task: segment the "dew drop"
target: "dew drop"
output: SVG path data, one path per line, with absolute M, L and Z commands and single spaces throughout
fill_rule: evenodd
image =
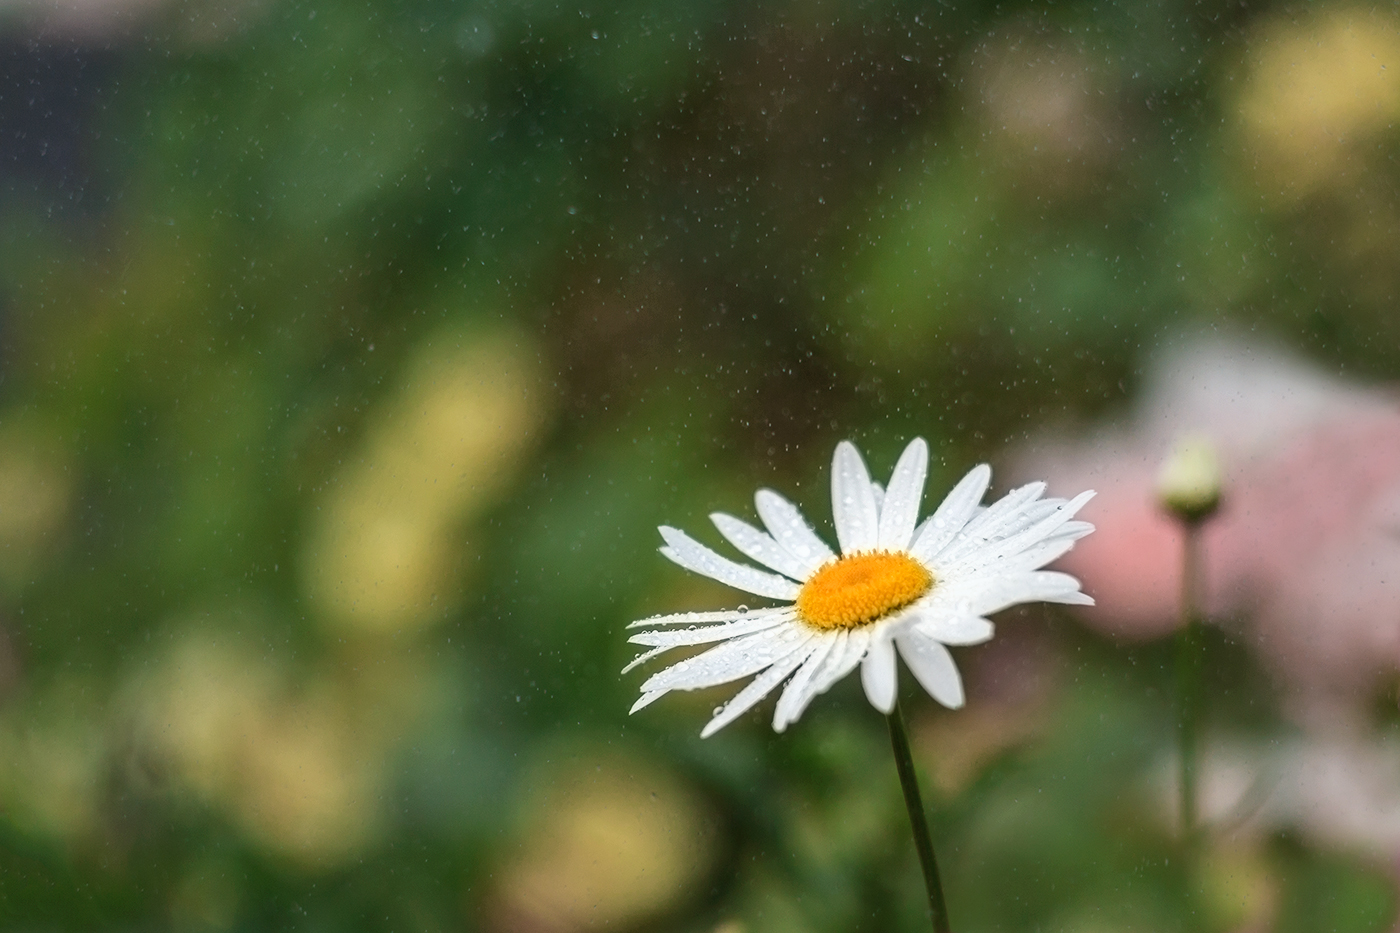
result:
M 740 615 L 744 615 L 748 613 L 749 609 L 747 605 L 742 604 L 738 606 L 737 611 Z

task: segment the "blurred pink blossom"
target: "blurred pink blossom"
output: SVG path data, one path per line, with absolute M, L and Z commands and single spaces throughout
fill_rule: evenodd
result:
M 1080 577 L 1099 605 L 1080 614 L 1088 626 L 1125 640 L 1153 639 L 1173 631 L 1179 623 L 1181 530 L 1158 506 L 1152 491 L 1156 474 L 1178 436 L 1201 433 L 1217 444 L 1226 475 L 1222 508 L 1203 528 L 1204 589 L 1207 613 L 1241 633 L 1288 686 L 1300 713 L 1323 720 L 1352 709 L 1400 666 L 1400 405 L 1393 395 L 1328 376 L 1284 351 L 1219 340 L 1185 344 L 1161 359 L 1147 377 L 1140 403 L 1131 417 L 1082 440 L 1045 439 L 1020 453 L 1018 471 L 1050 476 L 1051 488 L 1096 488 L 1100 494 L 1082 513 L 1098 530 L 1061 561 L 1064 569 Z

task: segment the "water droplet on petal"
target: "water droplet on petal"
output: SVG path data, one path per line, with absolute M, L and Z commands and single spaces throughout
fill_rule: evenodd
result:
M 737 607 L 737 612 L 741 615 L 747 614 L 750 608 L 746 605 L 742 604 Z

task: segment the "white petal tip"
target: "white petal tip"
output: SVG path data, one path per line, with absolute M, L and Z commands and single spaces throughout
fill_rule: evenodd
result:
M 1072 498 L 1066 505 L 1070 510 L 1071 515 L 1075 514 L 1096 496 L 1096 492 L 1092 490 L 1086 490 Z
M 649 705 L 662 696 L 667 691 L 654 691 L 644 693 L 633 705 L 629 710 L 629 715 L 633 714 Z
M 620 673 L 625 675 L 645 662 L 654 658 L 660 652 L 650 651 L 646 651 L 636 657 L 623 668 Z M 629 642 L 634 640 L 629 639 Z

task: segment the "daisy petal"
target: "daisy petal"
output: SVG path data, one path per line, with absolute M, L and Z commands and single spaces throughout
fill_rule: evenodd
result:
M 1057 513 L 1069 501 L 1062 498 L 1051 497 L 1034 501 L 1027 505 L 1010 520 L 1003 522 L 998 530 L 999 539 L 1016 534 Z
M 923 634 L 918 628 L 910 628 L 900 632 L 895 638 L 901 655 L 918 681 L 933 698 L 950 709 L 957 709 L 963 706 L 965 701 L 961 678 L 951 655 L 940 642 Z
M 862 684 L 868 700 L 878 710 L 887 715 L 894 709 L 897 692 L 897 675 L 894 645 L 889 637 L 874 636 L 863 661 L 861 672 Z
M 803 563 L 808 575 L 836 556 L 826 544 L 820 539 L 806 522 L 797 508 L 780 495 L 770 490 L 760 489 L 755 495 L 755 502 L 758 513 L 774 539 L 794 557 Z
M 782 577 L 742 565 L 723 557 L 692 539 L 682 531 L 662 525 L 659 530 L 668 545 L 660 549 L 662 554 L 680 566 L 752 594 L 788 601 L 795 600 L 800 588 L 797 584 Z
M 1038 599 L 1045 599 L 1053 601 L 1053 597 L 1070 593 L 1078 593 L 1080 586 L 1080 581 L 1072 575 L 1056 571 L 1036 571 L 1026 575 L 1034 581 L 1034 585 L 1047 595 L 1043 597 L 1034 597 Z
M 911 548 L 911 552 L 916 558 L 927 561 L 940 552 L 966 524 L 973 515 L 990 482 L 991 472 L 989 465 L 981 464 L 969 472 L 954 488 L 925 523 Z
M 972 520 L 964 530 L 970 536 L 986 537 L 997 533 L 1004 527 L 1019 527 L 1018 522 L 1023 521 L 1027 512 L 1032 515 L 1036 514 L 1033 503 L 1043 495 L 1047 484 L 1042 481 L 1036 481 L 1013 489 L 1000 499 L 994 502 Z
M 663 690 L 644 693 L 633 705 L 629 710 L 629 715 L 633 714 L 654 702 L 667 692 Z
M 805 640 L 794 627 L 781 626 L 727 641 L 694 657 L 682 660 L 648 678 L 640 687 L 643 692 L 698 689 L 715 686 L 746 677 L 766 668 L 788 654 Z
M 886 550 L 907 550 L 916 524 L 927 472 L 928 458 L 928 446 L 922 438 L 916 438 L 906 448 L 896 465 L 880 512 L 877 547 Z
M 1052 571 L 1036 571 L 1004 576 L 999 573 L 980 581 L 969 581 L 967 595 L 973 611 L 981 615 L 988 615 L 1015 604 L 1034 601 L 1044 601 L 1068 604 L 1092 605 L 1092 600 L 1079 590 L 1079 581 L 1070 575 Z
M 1056 535 L 1007 559 L 1002 566 L 1003 571 L 1011 573 L 1024 572 L 1038 569 L 1055 560 L 1072 549 L 1077 539 L 1072 537 Z
M 821 667 L 814 675 L 810 690 L 811 698 L 824 693 L 835 683 L 846 676 L 864 657 L 870 640 L 869 629 L 857 629 L 855 630 L 841 630 L 844 639 L 838 638 L 838 644 L 834 646 Z M 800 715 L 802 710 L 798 709 L 794 715 Z
M 961 646 L 981 644 L 991 639 L 994 634 L 994 625 L 987 619 L 975 616 L 952 616 L 927 619 L 918 623 L 914 626 L 923 634 L 943 644 Z
M 1009 536 L 998 542 L 996 546 L 996 559 L 1000 559 L 1016 554 L 1053 534 L 1070 521 L 1074 516 L 1095 494 L 1093 490 L 1084 492 L 1067 502 L 1060 500 L 1060 504 L 1047 515 L 1028 527 Z
M 1028 512 L 1035 513 L 1038 507 L 1031 503 L 1044 492 L 1045 483 L 1035 482 L 1015 489 L 974 517 L 938 555 L 940 562 L 956 561 L 1003 537 L 1013 529 L 1022 527 Z
M 882 513 L 886 499 L 886 490 L 880 483 L 872 481 L 870 485 L 875 502 L 877 511 Z
M 640 654 L 636 657 L 622 669 L 621 673 L 626 674 L 638 666 L 668 650 L 672 646 L 657 646 Z
M 1066 523 L 1055 535 L 1056 538 L 1060 537 L 1071 536 L 1075 541 L 1086 536 L 1094 531 L 1095 527 L 1092 523 L 1083 521 L 1072 521 Z
M 777 543 L 771 536 L 732 516 L 716 512 L 710 516 L 720 533 L 746 556 L 780 573 L 799 581 L 804 580 L 812 573 L 806 562 L 792 555 L 788 550 Z
M 807 705 L 816 694 L 810 690 L 815 675 L 832 651 L 844 644 L 844 630 L 840 630 L 836 635 L 819 638 L 815 647 L 784 690 L 776 706 L 772 725 L 775 731 L 783 732 L 790 723 L 795 722 Z
M 722 709 L 701 731 L 701 738 L 707 738 L 754 706 L 810 657 L 811 639 L 799 650 L 795 650 L 771 666 L 747 685 L 724 705 Z
M 630 623 L 627 627 L 629 629 L 647 626 L 663 626 L 728 621 L 745 614 L 735 610 L 724 610 L 709 612 L 686 612 L 650 617 Z M 783 612 L 786 607 L 755 610 L 766 614 Z
M 832 484 L 833 518 L 842 552 L 846 554 L 874 549 L 878 543 L 879 513 L 867 468 L 856 449 L 850 442 L 843 441 L 837 446 L 833 461 Z
M 1078 540 L 1094 530 L 1094 526 L 1089 523 L 1071 521 L 1043 541 L 1005 559 L 1001 566 L 1002 573 L 1019 573 L 1038 569 L 1055 560 L 1070 550 Z M 971 563 L 971 559 L 965 559 L 962 563 Z
M 693 628 L 657 630 L 637 633 L 628 638 L 630 643 L 667 648 L 711 643 L 761 631 L 790 621 L 792 617 L 777 612 L 759 616 L 750 614 L 723 624 Z

